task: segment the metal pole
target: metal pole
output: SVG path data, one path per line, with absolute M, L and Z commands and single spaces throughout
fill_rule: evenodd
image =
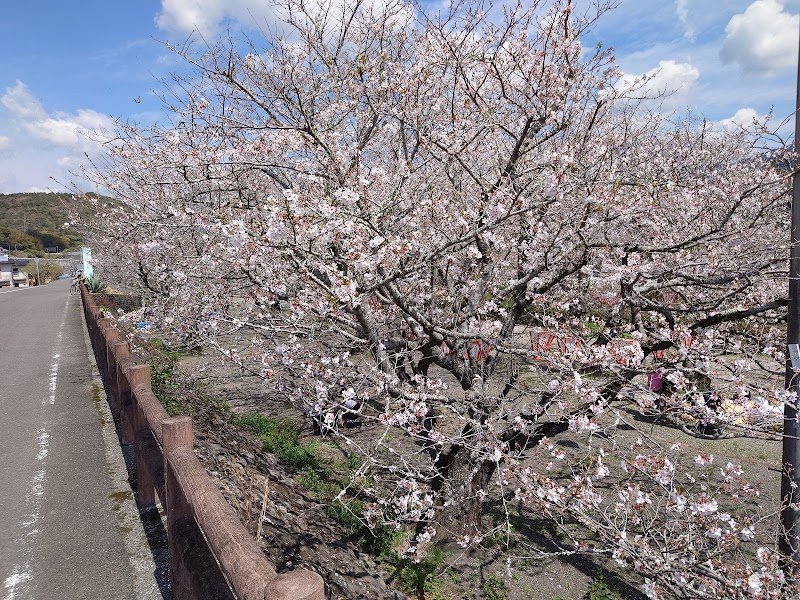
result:
M 800 445 L 798 438 L 798 413 L 797 394 L 792 401 L 787 400 L 784 406 L 784 428 L 782 458 L 781 499 L 781 526 L 779 548 L 784 560 L 784 570 L 788 581 L 796 584 L 798 580 L 800 561 Z M 787 333 L 787 351 L 785 386 L 788 391 L 800 392 L 800 373 L 795 373 L 796 367 L 800 372 L 800 355 L 797 344 L 800 344 L 800 176 L 797 172 L 800 162 L 795 159 L 793 181 L 791 226 L 791 242 L 789 272 L 789 299 Z M 798 74 L 795 119 L 794 153 L 798 153 L 800 141 L 800 48 L 798 54 Z

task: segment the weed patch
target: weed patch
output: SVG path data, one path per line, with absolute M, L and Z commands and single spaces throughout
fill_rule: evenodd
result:
M 433 545 L 420 560 L 416 561 L 412 558 L 402 557 L 395 554 L 391 557 L 388 563 L 388 569 L 393 577 L 406 592 L 422 600 L 447 600 L 444 591 L 444 581 L 438 572 L 445 558 L 444 550 Z
M 298 474 L 298 481 L 319 501 L 325 504 L 325 513 L 345 528 L 357 543 L 367 552 L 376 556 L 388 556 L 393 552 L 395 531 L 385 528 L 370 529 L 363 520 L 364 503 L 356 498 L 340 497 L 352 482 L 352 475 L 359 465 L 358 459 L 352 456 L 340 461 L 333 461 L 324 456 L 321 445 L 315 441 L 304 443 L 300 441 L 300 427 L 291 420 L 274 418 L 257 412 L 233 417 L 236 424 L 252 432 L 259 437 L 265 450 L 273 454 L 282 462 Z
M 481 586 L 487 600 L 506 600 L 510 591 L 510 590 L 503 578 L 494 573 L 490 573 L 483 581 Z
M 237 424 L 251 431 L 261 439 L 265 450 L 275 455 L 281 461 L 294 470 L 306 474 L 310 481 L 319 476 L 323 468 L 322 460 L 312 445 L 304 445 L 299 440 L 300 429 L 297 424 L 289 420 L 278 419 L 257 413 L 250 413 L 234 418 Z
M 585 597 L 588 600 L 622 600 L 622 596 L 616 591 L 611 589 L 605 581 L 602 570 L 598 569 L 590 584 Z
M 149 341 L 150 348 L 157 351 L 157 355 L 147 361 L 151 372 L 151 387 L 154 394 L 170 416 L 187 415 L 192 413 L 191 405 L 178 399 L 173 393 L 177 385 L 174 372 L 177 361 L 188 354 L 179 350 L 169 350 L 159 338 Z

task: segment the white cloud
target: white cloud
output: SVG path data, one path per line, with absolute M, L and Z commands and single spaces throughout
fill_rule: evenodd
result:
M 643 75 L 636 75 L 624 74 L 617 86 L 617 90 L 627 97 L 657 101 L 664 109 L 685 108 L 689 101 L 692 90 L 700 76 L 700 71 L 690 63 L 679 63 L 673 60 L 661 60 L 657 68 L 652 69 Z
M 15 85 L 6 89 L 0 100 L 0 151 L 5 155 L 0 167 L 0 192 L 28 191 L 35 188 L 43 189 L 53 180 L 66 185 L 77 180 L 73 173 L 85 160 L 84 152 L 95 158 L 102 148 L 92 137 L 114 129 L 114 120 L 105 114 L 89 109 L 80 109 L 72 113 L 49 113 L 22 81 L 17 81 Z
M 74 114 L 58 113 L 52 116 L 47 113 L 41 104 L 31 93 L 25 84 L 18 80 L 15 86 L 7 89 L 5 94 L 0 99 L 0 103 L 7 109 L 13 121 L 29 135 L 55 145 L 68 147 L 83 148 L 88 144 L 93 145 L 86 137 L 93 132 L 113 128 L 114 121 L 108 116 L 89 109 L 80 109 Z
M 161 0 L 161 10 L 155 20 L 157 26 L 164 31 L 185 35 L 195 31 L 206 37 L 213 37 L 219 33 L 222 25 L 227 20 L 233 21 L 240 27 L 248 28 L 266 26 L 273 28 L 282 20 L 279 15 L 284 12 L 280 4 L 270 0 Z M 335 10 L 342 7 L 336 0 L 308 0 L 305 4 L 308 10 L 319 10 L 323 7 Z M 340 3 L 348 0 L 339 0 Z
M 800 25 L 800 15 L 794 15 L 785 11 L 784 3 L 778 0 L 755 0 L 744 12 L 733 16 L 725 28 L 726 35 L 721 52 L 721 59 L 727 63 L 737 63 L 745 73 L 762 77 L 773 76 L 795 65 L 798 54 L 798 29 Z
M 21 81 L 17 80 L 14 87 L 6 89 L 6 93 L 0 99 L 1 104 L 18 118 L 27 121 L 34 121 L 44 119 L 46 115 L 41 105 L 30 93 L 28 89 Z
M 156 24 L 160 29 L 173 32 L 190 33 L 195 30 L 205 36 L 209 36 L 215 34 L 219 24 L 225 16 L 235 14 L 238 2 L 225 2 L 225 0 L 162 0 L 162 10 L 156 18 Z
M 725 131 L 730 132 L 738 131 L 742 129 L 752 129 L 754 122 L 763 120 L 763 116 L 759 114 L 754 108 L 747 107 L 740 109 L 731 117 L 716 122 L 715 126 Z
M 186 35 L 196 31 L 205 37 L 216 36 L 225 20 L 233 20 L 239 27 L 249 28 L 266 26 L 281 33 L 281 23 L 285 21 L 286 13 L 283 3 L 272 0 L 161 0 L 161 11 L 155 18 L 156 25 L 164 31 Z M 316 17 L 324 14 L 330 17 L 328 25 L 334 25 L 341 21 L 341 12 L 354 6 L 349 0 L 306 0 L 303 4 L 305 12 Z M 367 0 L 361 4 L 361 9 L 366 10 L 373 8 L 400 10 L 393 20 L 402 24 L 409 21 L 412 10 L 402 10 L 394 0 Z
M 693 40 L 695 36 L 695 29 L 689 18 L 689 9 L 688 11 L 689 0 L 676 0 L 676 12 L 679 20 L 684 29 L 684 37 L 688 40 Z

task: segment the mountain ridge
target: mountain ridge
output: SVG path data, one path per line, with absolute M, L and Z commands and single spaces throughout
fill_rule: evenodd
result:
M 82 220 L 90 220 L 97 212 L 97 207 L 83 197 L 69 193 L 47 192 L 21 192 L 0 195 L 0 246 L 21 254 L 42 255 L 46 250 L 55 251 L 78 250 L 82 242 L 82 233 L 64 226 L 78 214 Z M 90 199 L 98 199 L 106 203 L 117 203 L 112 198 L 91 193 L 86 195 Z

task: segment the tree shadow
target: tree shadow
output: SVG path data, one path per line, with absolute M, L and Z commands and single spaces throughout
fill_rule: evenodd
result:
M 517 541 L 516 544 L 525 544 L 535 551 L 552 555 L 549 560 L 557 561 L 579 571 L 591 580 L 601 573 L 605 582 L 611 590 L 616 591 L 623 599 L 638 600 L 645 600 L 646 596 L 637 588 L 636 584 L 609 567 L 608 560 L 599 560 L 591 555 L 578 553 L 564 556 L 565 550 L 571 550 L 572 546 L 554 521 L 531 514 L 520 502 L 515 509 L 509 517 L 509 521 L 513 527 L 512 537 L 519 536 L 523 541 Z M 485 514 L 502 514 L 505 520 L 503 503 L 499 500 L 487 502 Z M 528 564 L 527 573 L 534 577 L 543 573 L 548 557 L 534 564 Z M 496 555 L 493 559 L 485 561 L 480 567 L 482 578 L 484 570 L 488 570 L 496 560 Z M 498 556 L 505 551 L 498 546 Z M 580 526 L 576 521 L 567 525 Z

